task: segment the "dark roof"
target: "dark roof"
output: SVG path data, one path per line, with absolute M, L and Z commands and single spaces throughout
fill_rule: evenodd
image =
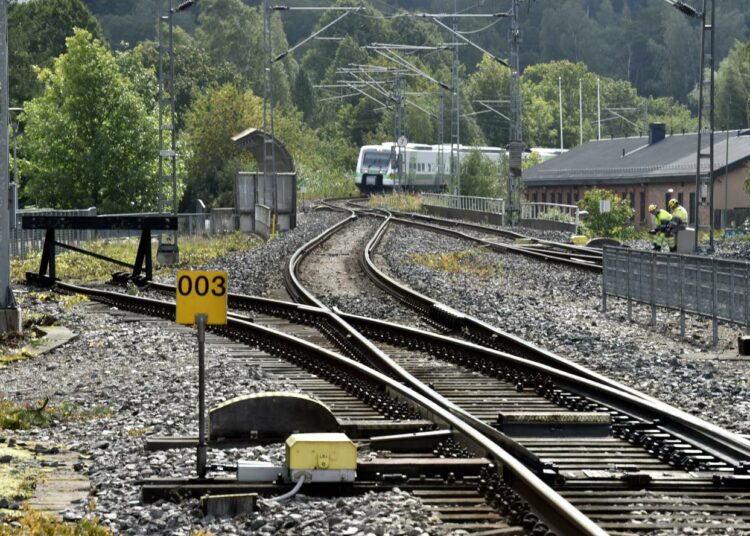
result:
M 264 135 L 262 129 L 249 128 L 231 138 L 233 142 L 252 153 L 261 170 L 263 165 L 263 153 Z M 276 163 L 276 171 L 280 173 L 285 172 L 294 172 L 295 170 L 293 158 L 282 142 L 278 138 L 274 138 L 274 151 Z
M 578 184 L 583 185 L 608 183 L 646 183 L 690 180 L 695 177 L 696 167 L 697 133 L 670 136 L 649 146 L 649 137 L 622 138 L 590 141 L 563 154 L 524 171 L 523 180 L 527 186 L 548 186 Z M 750 135 L 742 135 L 737 131 L 729 131 L 729 170 L 742 165 L 750 159 Z M 714 174 L 724 171 L 727 144 L 726 132 L 714 132 Z M 701 142 L 704 149 L 710 144 L 707 134 Z

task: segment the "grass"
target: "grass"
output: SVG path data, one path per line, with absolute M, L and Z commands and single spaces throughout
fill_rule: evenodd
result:
M 378 207 L 385 206 L 395 210 L 411 212 L 420 212 L 422 209 L 422 196 L 417 194 L 391 193 L 393 194 L 379 195 L 374 194 L 370 196 L 368 204 L 372 207 Z
M 165 276 L 170 274 L 177 268 L 204 264 L 216 258 L 232 252 L 252 249 L 264 243 L 259 237 L 238 232 L 212 237 L 182 237 L 179 242 L 180 252 L 180 262 L 179 266 L 158 267 L 154 270 L 155 275 Z M 56 270 L 59 277 L 68 281 L 81 282 L 103 281 L 109 279 L 113 271 L 120 271 L 124 268 L 111 263 L 78 253 L 67 251 L 56 256 Z M 129 263 L 134 263 L 139 238 L 128 238 L 113 240 L 97 240 L 84 245 L 86 250 Z M 16 259 L 11 262 L 11 274 L 14 281 L 23 283 L 26 271 L 38 271 L 42 252 L 37 252 L 23 261 Z M 156 245 L 152 244 L 152 259 L 156 260 Z
M 69 402 L 63 402 L 58 405 L 50 406 L 48 399 L 34 403 L 17 404 L 7 399 L 0 397 L 0 429 L 19 430 L 48 426 L 55 422 L 67 422 L 98 419 L 106 417 L 111 415 L 111 410 L 104 406 L 89 408 L 85 408 Z
M 28 498 L 33 490 L 37 479 L 41 471 L 38 467 L 32 467 L 29 462 L 33 462 L 33 453 L 25 449 L 8 447 L 0 444 L 0 456 L 9 455 L 13 457 L 13 463 L 6 463 L 0 464 L 0 499 L 5 499 L 9 501 L 19 501 Z
M 6 524 L 0 524 L 0 536 L 112 536 L 112 532 L 105 527 L 101 526 L 98 518 L 84 519 L 74 524 L 60 521 L 49 515 L 34 511 L 28 508 L 23 511 L 21 516 L 14 520 L 14 525 Z
M 435 270 L 451 273 L 462 273 L 467 274 L 481 278 L 488 278 L 501 272 L 502 266 L 488 261 L 483 254 L 484 250 L 481 248 L 454 252 L 413 254 L 412 257 L 413 262 Z

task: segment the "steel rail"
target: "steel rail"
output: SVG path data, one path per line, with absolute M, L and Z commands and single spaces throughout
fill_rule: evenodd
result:
M 489 227 L 472 222 L 458 221 L 450 219 L 411 212 L 398 211 L 389 209 L 388 212 L 400 218 L 411 219 L 417 219 L 435 223 L 439 225 L 445 224 L 454 227 L 468 227 L 484 233 L 494 234 L 500 236 L 511 239 L 529 239 L 533 240 L 535 244 L 567 250 L 573 253 L 584 255 L 588 254 L 600 259 L 602 256 L 602 251 L 596 248 L 533 238 L 527 236 L 511 230 Z M 347 200 L 347 205 L 355 207 L 360 210 L 366 210 L 357 202 L 363 198 L 354 198 L 352 199 L 333 199 L 330 201 L 336 201 Z
M 482 321 L 454 309 L 400 284 L 382 272 L 372 261 L 371 253 L 382 239 L 389 223 L 387 219 L 366 246 L 363 255 L 363 265 L 366 271 L 381 288 L 402 301 L 425 313 L 432 319 L 454 328 L 478 333 L 477 341 L 485 345 L 487 341 L 498 343 L 510 347 L 508 351 L 498 353 L 506 357 L 522 358 L 529 363 L 534 363 L 545 368 L 538 371 L 547 373 L 554 370 L 559 374 L 566 374 L 565 379 L 578 378 L 586 392 L 596 385 L 601 386 L 605 391 L 594 390 L 592 398 L 607 396 L 599 401 L 615 408 L 626 408 L 624 413 L 632 413 L 646 419 L 669 423 L 675 435 L 690 437 L 691 441 L 700 444 L 707 451 L 735 465 L 750 461 L 750 442 L 738 435 L 718 427 L 627 386 L 498 329 Z M 399 329 L 418 331 L 398 325 Z M 484 351 L 490 350 L 482 346 L 476 346 Z M 581 390 L 571 385 L 572 390 Z
M 530 470 L 500 447 L 495 442 L 455 416 L 448 410 L 407 386 L 370 367 L 317 346 L 309 342 L 229 314 L 227 328 L 212 327 L 222 334 L 230 330 L 248 335 L 254 344 L 273 341 L 277 344 L 283 344 L 287 351 L 321 362 L 331 363 L 355 375 L 384 386 L 386 393 L 410 405 L 427 419 L 459 433 L 459 437 L 476 451 L 485 453 L 498 464 L 502 471 L 502 480 L 529 503 L 534 512 L 526 514 L 523 523 L 532 529 L 538 527 L 541 533 L 548 528 L 560 535 L 607 536 L 605 532 L 555 492 Z M 115 301 L 124 307 L 170 319 L 175 317 L 175 303 L 82 287 L 58 282 L 56 287 L 66 291 L 85 294 L 107 302 Z
M 600 273 L 602 272 L 601 257 L 592 257 L 588 255 L 583 256 L 570 253 L 551 251 L 543 251 L 485 240 L 467 234 L 460 231 L 433 224 L 414 221 L 402 218 L 393 217 L 391 221 L 419 227 L 457 238 L 471 241 L 504 253 L 513 253 L 523 255 L 547 262 L 553 262 Z
M 581 532 L 568 532 L 559 528 L 561 534 L 589 534 L 588 530 L 602 531 L 584 515 L 550 488 L 542 479 L 529 469 L 516 457 L 521 457 L 534 466 L 544 476 L 554 479 L 554 468 L 546 464 L 520 444 L 483 422 L 437 393 L 410 374 L 342 318 L 338 311 L 331 310 L 302 285 L 297 274 L 303 260 L 312 251 L 357 217 L 353 210 L 350 217 L 322 233 L 296 251 L 291 257 L 285 274 L 290 295 L 301 297 L 308 305 L 314 305 L 326 311 L 335 325 L 348 340 L 352 341 L 378 371 L 397 377 L 439 406 L 475 433 L 479 434 L 494 446 L 492 455 L 507 472 L 506 481 L 510 478 L 514 489 L 543 517 L 546 523 L 553 527 L 561 527 L 566 524 L 578 525 Z M 516 471 L 523 466 L 524 472 Z M 513 454 L 509 453 L 506 448 L 512 450 Z M 501 457 L 497 456 L 498 451 L 502 453 Z

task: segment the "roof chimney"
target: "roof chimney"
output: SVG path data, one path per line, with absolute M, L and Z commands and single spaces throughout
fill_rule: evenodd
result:
M 649 123 L 649 145 L 652 145 L 664 139 L 666 135 L 666 127 L 665 123 Z

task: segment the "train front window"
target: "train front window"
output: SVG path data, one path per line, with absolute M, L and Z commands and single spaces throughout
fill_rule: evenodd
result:
M 388 168 L 390 161 L 390 153 L 385 153 L 372 151 L 370 152 L 365 152 L 363 158 L 363 167 L 383 168 L 383 169 Z

